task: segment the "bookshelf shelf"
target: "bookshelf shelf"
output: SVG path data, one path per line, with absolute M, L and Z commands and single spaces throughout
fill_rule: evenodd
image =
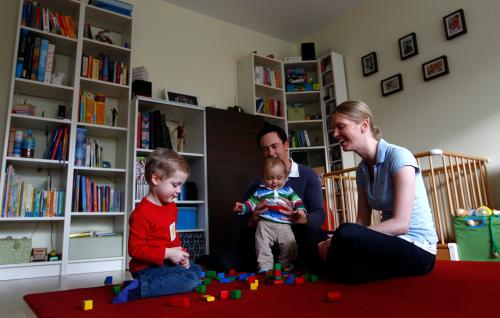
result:
M 277 93 L 278 94 L 283 91 L 281 88 L 275 87 L 269 85 L 259 84 L 256 83 L 256 91 L 257 95 L 262 94 L 273 94 Z
M 199 250 L 194 250 L 189 242 L 196 240 L 203 246 L 203 252 L 208 250 L 208 222 L 206 158 L 206 150 L 205 107 L 187 105 L 151 98 L 138 96 L 132 100 L 133 109 L 131 113 L 131 119 L 129 123 L 129 140 L 133 140 L 135 145 L 130 153 L 129 166 L 129 188 L 128 192 L 132 194 L 129 198 L 131 208 L 139 203 L 147 191 L 147 185 L 143 177 L 144 159 L 154 150 L 143 147 L 147 143 L 151 148 L 154 139 L 153 132 L 147 128 L 143 131 L 144 116 L 149 119 L 149 125 L 151 125 L 153 116 L 163 115 L 170 135 L 170 143 L 173 149 L 177 151 L 175 127 L 179 121 L 183 121 L 185 129 L 188 133 L 188 138 L 183 150 L 179 152 L 187 161 L 191 169 L 191 173 L 187 181 L 191 183 L 196 189 L 197 197 L 175 202 L 179 208 L 196 209 L 196 231 L 178 231 L 186 235 L 197 234 L 196 238 L 180 237 L 183 244 L 194 257 L 202 255 Z M 168 141 L 160 142 L 155 146 L 168 148 Z M 137 136 L 139 132 L 141 137 L 139 143 Z M 179 212 L 179 219 L 183 214 Z
M 61 85 L 49 84 L 41 82 L 26 79 L 16 78 L 15 81 L 15 89 L 16 93 L 46 98 L 52 98 L 60 100 L 68 100 L 72 98 L 74 90 L 74 88 L 69 86 Z
M 12 157 L 6 157 L 6 161 L 13 164 L 17 167 L 31 168 L 36 169 L 40 168 L 47 169 L 54 169 L 64 167 L 68 165 L 68 161 L 53 160 L 45 159 L 32 158 Z
M 23 25 L 21 28 L 49 40 L 49 42 L 55 44 L 57 48 L 59 53 L 70 56 L 75 54 L 77 45 L 77 39 L 53 33 L 47 32 L 29 27 Z
M 322 123 L 323 122 L 322 119 L 318 119 L 314 120 L 304 120 L 288 121 L 288 125 L 294 125 L 307 127 L 305 126 L 315 126 Z
M 131 91 L 131 86 L 80 77 L 83 55 L 91 53 L 96 56 L 107 55 L 120 65 L 118 75 L 130 80 L 132 60 L 131 40 L 132 36 L 132 18 L 88 5 L 87 1 L 69 0 L 49 0 L 37 1 L 39 7 L 49 9 L 51 13 L 69 16 L 68 20 L 72 20 L 76 38 L 52 33 L 53 24 L 43 30 L 31 27 L 34 17 L 23 16 L 24 0 L 17 0 L 19 4 L 18 26 L 16 31 L 13 56 L 2 165 L 0 172 L 1 193 L 6 193 L 6 177 L 10 176 L 8 187 L 12 189 L 21 185 L 54 195 L 54 200 L 47 204 L 46 214 L 64 215 L 55 217 L 0 217 L 1 231 L 16 238 L 32 237 L 32 246 L 56 250 L 62 256 L 59 262 L 12 264 L 0 267 L 0 280 L 9 279 L 65 275 L 74 273 L 125 270 L 125 257 L 113 257 L 78 263 L 69 260 L 70 251 L 69 234 L 95 230 L 125 234 L 127 228 L 128 206 L 129 142 L 128 138 Z M 81 193 L 73 190 L 78 181 L 79 188 L 83 184 L 97 190 L 94 201 L 100 206 L 98 193 L 112 200 L 108 208 L 116 212 L 72 212 L 81 209 Z M 24 139 L 30 129 L 35 140 L 34 158 L 14 157 L 12 147 L 8 150 L 10 137 L 21 131 Z M 81 115 L 87 116 L 88 107 L 81 114 L 80 91 L 88 93 L 105 95 L 99 113 L 93 108 L 90 122 L 79 122 Z M 112 31 L 117 40 L 113 45 L 83 37 L 86 24 Z M 75 164 L 77 151 L 80 159 L 83 154 L 110 163 L 112 168 L 80 167 Z M 54 74 L 65 74 L 61 85 L 26 78 L 32 67 L 39 80 L 44 69 L 44 80 Z M 32 104 L 35 115 L 12 113 L 15 105 Z M 45 39 L 54 46 L 54 68 L 50 69 L 47 65 L 52 46 L 42 55 L 42 45 L 47 45 Z M 77 147 L 77 132 L 85 131 L 87 139 Z M 126 255 L 125 238 L 119 250 L 110 255 Z M 18 63 L 22 68 L 23 78 L 15 76 Z M 42 159 L 49 151 L 50 157 L 63 158 L 68 160 L 56 160 Z M 29 48 L 18 52 L 24 42 Z M 25 215 L 18 212 L 9 212 L 9 215 Z M 97 66 L 101 66 L 104 61 L 99 60 Z M 34 50 L 39 46 L 40 55 Z M 21 106 L 15 110 L 24 110 Z M 115 117 L 111 117 L 113 108 Z M 10 205 L 9 211 L 15 211 Z
M 103 262 L 110 261 L 123 260 L 124 258 L 123 256 L 119 256 L 119 257 L 98 258 L 94 258 L 75 260 L 71 260 L 67 262 L 70 264 L 86 263 L 95 262 Z
M 298 92 L 288 92 L 286 93 L 287 101 L 288 103 L 293 102 L 298 102 L 311 101 L 318 100 L 318 99 L 320 95 L 320 91 L 302 91 Z
M 12 122 L 12 126 L 29 129 L 48 129 L 50 130 L 61 126 L 62 125 L 71 125 L 71 121 L 67 119 L 55 119 L 51 118 L 34 116 L 17 114 L 12 114 L 11 117 Z

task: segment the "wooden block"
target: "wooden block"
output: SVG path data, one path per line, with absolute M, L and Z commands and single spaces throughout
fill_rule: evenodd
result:
M 247 278 L 247 279 L 249 283 L 254 283 L 257 279 L 255 276 L 251 276 Z
M 92 310 L 93 308 L 93 300 L 83 300 L 81 305 L 83 310 Z
M 217 277 L 217 273 L 214 271 L 207 271 L 206 273 L 206 277 L 214 278 L 216 279 Z
M 250 290 L 257 290 L 258 288 L 258 283 L 250 283 Z
M 210 295 L 203 295 L 202 297 L 202 301 L 203 300 L 208 302 L 215 301 L 215 297 L 214 297 Z
M 219 292 L 219 298 L 222 299 L 227 299 L 229 296 L 229 292 L 227 290 L 223 290 Z
M 233 299 L 241 299 L 242 297 L 242 295 L 241 290 L 232 290 L 230 294 L 230 298 Z
M 112 276 L 107 276 L 105 279 L 104 284 L 107 285 L 111 285 L 112 283 Z
M 294 275 L 289 275 L 285 281 L 285 285 L 286 284 L 290 285 L 294 283 L 295 279 L 294 280 Z
M 274 270 L 281 270 L 282 268 L 280 263 L 275 263 L 274 266 Z
M 174 297 L 170 298 L 170 305 L 173 307 L 189 307 L 190 303 L 190 301 L 188 297 L 183 297 L 177 296 L 179 297 Z
M 121 290 L 121 285 L 114 285 L 113 287 L 112 285 L 112 290 L 113 294 L 118 294 Z
M 201 293 L 206 293 L 206 285 L 200 285 L 196 286 L 196 292 Z
M 204 284 L 205 285 L 210 285 L 212 283 L 212 279 L 211 277 L 207 277 L 206 279 L 205 277 Z
M 341 296 L 340 292 L 332 291 L 328 292 L 327 292 L 325 296 L 326 300 L 330 302 L 340 301 L 341 300 Z
M 304 284 L 304 277 L 303 276 L 295 278 L 295 285 L 300 285 Z
M 283 285 L 284 281 L 280 279 L 281 280 L 275 280 L 273 281 L 273 285 L 277 286 L 279 285 Z

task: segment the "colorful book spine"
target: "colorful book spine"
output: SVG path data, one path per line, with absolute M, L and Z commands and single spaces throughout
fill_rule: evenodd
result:
M 87 129 L 83 127 L 78 127 L 77 130 L 76 138 L 75 155 L 75 165 L 78 166 L 85 166 L 86 154 L 86 145 L 87 133 Z
M 44 80 L 42 80 L 46 83 L 50 83 L 51 81 L 52 73 L 54 65 L 55 51 L 55 45 L 53 44 L 49 44 L 48 46 L 47 55 L 47 59 L 45 69 Z

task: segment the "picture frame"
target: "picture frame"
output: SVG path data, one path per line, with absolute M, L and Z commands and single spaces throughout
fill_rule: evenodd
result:
M 364 77 L 368 76 L 377 72 L 378 72 L 378 66 L 376 52 L 372 52 L 362 57 L 361 59 L 363 74 Z
M 446 55 L 444 55 L 424 63 L 422 65 L 423 76 L 425 81 L 428 81 L 444 75 L 449 74 L 449 68 Z
M 403 90 L 403 84 L 402 77 L 401 73 L 399 73 L 382 80 L 381 83 L 381 88 L 382 96 L 387 96 Z
M 399 49 L 401 60 L 404 60 L 414 56 L 418 54 L 418 49 L 416 37 L 416 33 L 412 32 L 402 37 L 398 40 L 399 44 Z
M 190 105 L 197 106 L 199 106 L 199 100 L 198 96 L 188 94 L 176 91 L 173 91 L 165 89 L 165 99 L 171 102 L 173 102 Z
M 453 12 L 443 17 L 443 21 L 447 41 L 455 38 L 468 32 L 467 30 L 464 12 L 463 8 L 458 10 Z

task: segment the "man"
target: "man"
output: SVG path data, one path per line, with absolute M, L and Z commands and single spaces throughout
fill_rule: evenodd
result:
M 298 265 L 302 266 L 306 264 L 310 247 L 308 247 L 309 237 L 311 235 L 321 228 L 325 218 L 321 186 L 318 176 L 313 170 L 303 165 L 295 163 L 289 156 L 289 144 L 287 136 L 285 132 L 281 127 L 274 125 L 266 125 L 260 131 L 257 136 L 257 144 L 264 157 L 279 157 L 285 164 L 288 175 L 288 179 L 285 184 L 294 189 L 294 190 L 302 200 L 307 210 L 307 214 L 305 215 L 294 213 L 291 204 L 282 213 L 289 215 L 287 219 L 293 223 L 292 227 L 299 249 L 299 258 Z M 240 251 L 240 261 L 245 268 L 249 269 L 255 266 L 255 258 L 254 237 L 255 227 L 260 218 L 260 214 L 265 210 L 265 203 L 260 203 L 257 207 L 255 212 L 251 215 L 247 226 L 241 226 L 241 219 L 237 221 L 240 225 L 236 234 L 241 247 Z M 261 177 L 257 177 L 247 188 L 244 199 L 245 201 L 254 192 L 263 181 Z

